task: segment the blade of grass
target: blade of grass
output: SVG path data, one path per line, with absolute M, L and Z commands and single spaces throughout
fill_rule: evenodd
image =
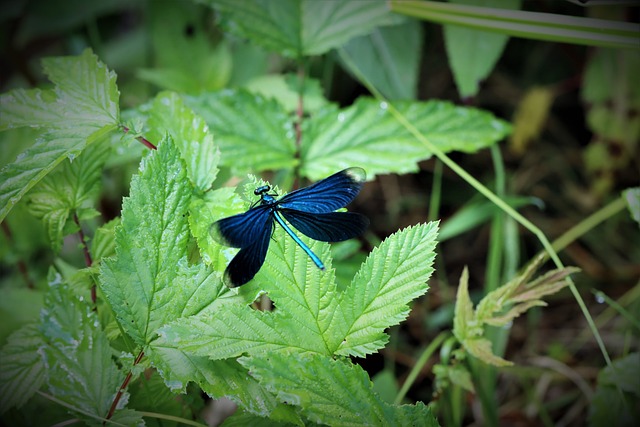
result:
M 406 0 L 390 0 L 390 9 L 395 12 L 443 24 L 453 24 L 525 38 L 594 46 L 640 50 L 640 28 L 639 24 L 589 18 L 577 17 L 555 14 L 501 9 L 428 1 Z

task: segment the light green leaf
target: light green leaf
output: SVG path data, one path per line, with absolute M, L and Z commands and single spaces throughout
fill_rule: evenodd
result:
M 303 175 L 315 180 L 347 167 L 356 166 L 364 167 L 370 179 L 377 174 L 394 172 L 401 173 L 417 171 L 417 162 L 430 158 L 432 154 L 388 112 L 386 103 L 367 98 L 360 98 L 355 104 L 343 110 L 333 106 L 320 111 L 304 124 L 301 155 Z M 491 113 L 473 108 L 461 107 L 442 101 L 422 102 L 394 102 L 395 108 L 434 144 L 444 151 L 460 151 L 471 153 L 495 144 L 510 132 L 510 126 L 505 122 L 494 117 Z
M 640 407 L 636 404 L 640 399 L 640 386 L 637 380 L 640 376 L 640 353 L 635 352 L 613 362 L 611 366 L 607 366 L 599 372 L 597 387 L 589 408 L 589 425 L 595 427 L 621 427 L 635 425 L 640 417 Z
M 278 102 L 242 90 L 203 94 L 196 97 L 190 96 L 185 97 L 185 103 L 206 121 L 215 137 L 221 152 L 221 164 L 230 168 L 237 173 L 250 171 L 255 172 L 270 169 L 290 168 L 296 165 L 293 123 L 286 112 Z
M 455 311 L 453 325 L 453 332 L 457 339 L 462 342 L 468 337 L 476 336 L 483 331 L 478 329 L 478 326 L 475 317 L 471 300 L 468 289 L 468 278 L 469 276 L 467 267 L 465 267 L 460 278 L 456 298 Z
M 60 276 L 50 276 L 50 288 L 45 301 L 45 308 L 42 312 L 40 330 L 45 342 L 43 353 L 47 370 L 47 380 L 48 390 L 58 399 L 62 400 L 78 411 L 78 416 L 95 421 L 95 417 L 105 417 L 124 378 L 124 374 L 120 372 L 112 358 L 112 350 L 96 316 L 87 302 L 81 301 L 71 294 L 66 284 L 62 282 Z M 141 423 L 141 416 L 137 415 L 138 420 L 137 424 Z
M 299 76 L 293 74 L 270 74 L 258 76 L 246 83 L 243 87 L 252 93 L 258 94 L 268 99 L 273 98 L 277 100 L 287 112 L 296 112 L 299 106 L 300 90 Z M 306 76 L 303 80 L 302 97 L 303 95 L 303 107 L 305 112 L 314 112 L 328 104 L 328 100 L 324 97 L 322 88 L 319 81 L 310 77 Z
M 423 34 L 421 23 L 413 19 L 408 19 L 398 25 L 375 28 L 370 34 L 352 39 L 339 51 L 340 56 L 348 55 L 351 60 L 342 62 L 344 67 L 349 68 L 349 64 L 353 63 L 366 79 L 388 99 L 394 100 L 399 99 L 407 100 L 416 98 L 418 73 L 420 64 Z
M 12 334 L 9 338 L 7 343 L 0 352 L 0 358 L 2 362 L 2 368 L 0 372 L 0 415 L 13 407 L 20 407 L 32 397 L 45 381 L 45 366 L 41 355 L 37 350 L 44 344 L 36 324 L 27 324 Z
M 98 228 L 94 233 L 91 243 L 90 252 L 95 260 L 100 260 L 103 258 L 110 256 L 115 255 L 115 230 L 120 224 L 120 217 L 117 217 Z
M 251 373 L 256 378 L 282 402 L 299 407 L 300 412 L 310 421 L 321 424 L 347 426 L 376 425 L 395 425 L 434 426 L 438 425 L 429 408 L 423 404 L 396 406 L 388 404 L 373 392 L 372 384 L 367 374 L 361 367 L 346 360 L 334 360 L 328 357 L 316 354 L 288 354 L 277 352 L 266 356 L 256 357 L 244 357 L 239 360 Z
M 214 7 L 220 13 L 223 25 L 230 31 L 270 50 L 278 51 L 286 56 L 297 58 L 305 56 L 322 54 L 333 48 L 341 45 L 351 38 L 368 33 L 377 26 L 399 23 L 399 18 L 389 12 L 387 4 L 382 0 L 371 0 L 366 2 L 350 0 L 340 1 L 288 0 L 271 1 L 267 0 L 247 0 L 240 2 L 232 0 L 199 0 Z
M 15 162 L 7 165 L 0 171 L 0 222 L 14 205 L 39 181 L 50 172 L 65 158 L 74 158 L 90 143 L 101 140 L 107 134 L 115 130 L 119 118 L 118 101 L 118 93 L 115 81 L 115 74 L 107 69 L 89 49 L 80 56 L 51 58 L 43 60 L 45 72 L 56 86 L 50 90 L 35 89 L 27 91 L 19 89 L 0 96 L 0 130 L 26 126 L 40 128 L 46 131 L 35 144 L 19 155 Z
M 234 360 L 211 360 L 206 357 L 195 356 L 176 349 L 159 346 L 155 342 L 150 346 L 148 354 L 163 377 L 167 386 L 175 392 L 185 392 L 188 382 L 195 382 L 210 396 L 214 398 L 228 397 L 249 412 L 264 417 L 268 416 L 273 420 L 289 421 L 300 425 L 299 418 L 291 408 L 279 403 L 274 396 L 249 375 L 243 367 Z
M 631 216 L 636 222 L 640 224 L 640 187 L 636 187 L 625 190 L 622 195 L 625 199 Z
M 167 319 L 177 317 L 183 308 L 177 301 L 171 302 L 181 290 L 170 285 L 177 274 L 178 261 L 185 257 L 188 237 L 187 218 L 191 189 L 180 154 L 170 138 L 159 144 L 159 148 L 143 160 L 140 174 L 132 178 L 130 197 L 123 200 L 122 225 L 116 232 L 116 257 L 105 261 L 101 270 L 102 288 L 124 330 L 140 345 L 148 343 L 153 337 L 157 328 L 163 325 Z
M 460 97 L 465 98 L 476 95 L 479 89 L 479 84 L 489 75 L 503 51 L 506 44 L 509 39 L 507 35 L 454 25 L 444 25 L 444 32 L 445 44 L 449 61 L 456 83 Z M 518 10 L 521 6 L 521 0 L 449 0 L 450 3 L 495 8 L 503 10 Z
M 139 69 L 136 74 L 141 79 L 155 84 L 161 88 L 179 92 L 195 94 L 205 91 L 222 89 L 229 82 L 232 70 L 232 59 L 230 50 L 225 39 L 214 45 L 207 22 L 202 15 L 207 12 L 205 7 L 188 2 L 170 1 L 156 1 L 155 7 L 149 9 L 150 34 L 156 61 L 155 68 Z
M 207 124 L 189 108 L 184 105 L 183 101 L 176 93 L 164 92 L 157 95 L 149 112 L 150 117 L 148 124 L 150 128 L 146 138 L 153 142 L 161 141 L 166 132 L 170 134 L 181 153 L 181 155 L 187 166 L 187 174 L 194 187 L 201 192 L 208 190 L 211 186 L 217 175 L 218 170 L 217 166 L 220 159 L 220 153 L 213 140 L 213 136 L 209 131 Z
M 222 272 L 232 257 L 237 253 L 237 249 L 223 246 L 214 240 L 210 232 L 211 225 L 219 219 L 244 212 L 248 206 L 242 198 L 236 193 L 232 187 L 224 187 L 219 189 L 207 192 L 201 195 L 196 194 L 192 197 L 189 209 L 189 224 L 193 235 L 196 239 L 201 256 L 206 265 L 210 265 L 214 270 Z
M 64 160 L 57 170 L 45 177 L 29 194 L 26 198 L 29 209 L 34 216 L 43 220 L 54 251 L 59 251 L 61 247 L 66 224 L 70 223 L 71 227 L 67 227 L 67 233 L 75 232 L 78 228 L 71 220 L 70 216 L 75 213 L 81 218 L 87 219 L 98 214 L 93 207 L 95 200 L 99 194 L 101 184 L 102 170 L 110 150 L 109 140 L 104 139 L 96 142 L 86 149 L 74 161 Z
M 405 319 L 409 312 L 408 303 L 429 290 L 426 282 L 432 274 L 438 225 L 433 222 L 406 228 L 394 234 L 373 250 L 354 278 L 351 284 L 340 297 L 340 311 L 343 318 L 332 324 L 332 328 L 327 335 L 341 338 L 337 354 L 354 355 L 362 357 L 384 346 L 388 339 L 383 330 L 399 323 Z

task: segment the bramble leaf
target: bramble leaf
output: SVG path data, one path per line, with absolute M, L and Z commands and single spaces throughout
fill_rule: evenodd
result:
M 275 2 L 267 0 L 248 0 L 241 2 L 230 0 L 200 0 L 214 7 L 221 15 L 222 23 L 230 31 L 270 50 L 278 51 L 284 55 L 295 58 L 312 55 L 319 55 L 342 44 L 353 37 L 368 33 L 377 26 L 394 24 L 400 21 L 399 17 L 389 12 L 387 4 L 381 0 L 363 2 L 350 0 L 343 1 L 283 0 Z
M 43 60 L 45 72 L 55 85 L 55 89 L 45 90 L 36 89 L 28 90 L 18 89 L 0 96 L 0 130 L 26 126 L 40 128 L 45 131 L 35 144 L 19 155 L 15 162 L 9 164 L 0 170 L 0 222 L 14 205 L 38 182 L 67 157 L 71 159 L 77 156 L 87 145 L 100 140 L 107 134 L 115 130 L 118 122 L 119 114 L 118 102 L 119 94 L 115 82 L 116 76 L 87 49 L 81 56 L 50 58 Z
M 75 213 L 79 218 L 87 219 L 98 214 L 93 207 L 101 186 L 102 169 L 106 161 L 110 148 L 108 141 L 102 140 L 95 143 L 86 149 L 73 161 L 64 160 L 58 169 L 44 178 L 26 197 L 29 209 L 32 214 L 43 221 L 53 248 L 56 252 L 60 250 L 64 235 L 77 231 L 77 226 L 72 222 L 70 216 Z
M 198 96 L 184 96 L 185 104 L 191 108 L 206 121 L 215 137 L 222 154 L 221 164 L 237 172 L 257 172 L 269 169 L 277 169 L 293 167 L 298 162 L 295 158 L 294 127 L 285 109 L 276 100 L 268 100 L 262 96 L 241 91 L 224 91 L 213 93 L 205 93 Z
M 41 318 L 40 331 L 44 340 L 43 353 L 47 370 L 47 385 L 50 392 L 63 401 L 78 409 L 77 415 L 92 421 L 106 416 L 120 384 L 124 378 L 124 374 L 120 372 L 112 358 L 112 350 L 95 314 L 91 309 L 90 305 L 73 296 L 59 275 L 50 276 L 50 288 L 45 301 L 45 306 Z M 141 424 L 141 415 L 128 411 L 124 414 L 119 414 L 114 420 L 126 415 L 127 420 L 132 416 L 137 420 L 129 424 Z
M 2 368 L 0 372 L 0 415 L 12 407 L 20 407 L 35 394 L 44 382 L 45 378 L 45 367 L 42 355 L 37 351 L 44 343 L 36 324 L 27 324 L 12 334 L 8 339 L 7 343 L 0 352 L 0 358 L 2 362 Z
M 363 356 L 383 347 L 389 339 L 383 330 L 398 323 L 405 319 L 409 312 L 408 302 L 427 292 L 428 288 L 427 282 L 433 271 L 432 265 L 435 258 L 435 249 L 438 224 L 433 222 L 406 228 L 392 235 L 372 251 L 350 285 L 340 297 L 341 320 L 334 322 L 328 336 L 342 337 L 337 354 Z
M 370 180 L 374 175 L 392 172 L 403 173 L 417 170 L 417 162 L 430 158 L 432 154 L 389 113 L 386 103 L 368 98 L 359 98 L 353 105 L 341 110 L 333 105 L 322 110 L 305 122 L 301 150 L 302 174 L 314 180 L 319 179 L 346 167 L 359 166 L 365 169 Z M 435 145 L 445 152 L 460 151 L 471 153 L 495 144 L 510 132 L 510 126 L 505 122 L 482 110 L 458 106 L 442 101 L 415 102 L 411 101 L 393 102 L 396 109 Z
M 180 151 L 181 155 L 187 166 L 187 174 L 194 187 L 200 192 L 204 192 L 210 188 L 218 173 L 217 165 L 220 159 L 220 153 L 213 140 L 213 136 L 204 120 L 189 108 L 185 106 L 183 100 L 177 94 L 170 92 L 163 92 L 157 95 L 149 112 L 150 118 L 148 124 L 150 130 L 146 135 L 149 140 L 153 142 L 159 141 L 168 133 L 172 136 L 173 140 Z
M 243 357 L 238 360 L 283 403 L 296 406 L 305 417 L 314 422 L 321 424 L 346 426 L 379 425 L 438 426 L 437 422 L 428 407 L 423 404 L 395 406 L 384 402 L 373 390 L 373 386 L 366 372 L 358 365 L 346 360 L 335 360 L 319 354 L 291 354 L 278 352 L 258 357 Z
M 153 337 L 157 328 L 163 325 L 167 319 L 177 317 L 183 308 L 177 301 L 171 302 L 179 291 L 178 287 L 172 287 L 172 281 L 177 275 L 178 262 L 185 257 L 188 237 L 187 216 L 191 191 L 184 164 L 177 149 L 170 138 L 159 144 L 158 149 L 145 158 L 141 166 L 141 172 L 132 179 L 130 195 L 123 203 L 121 227 L 116 230 L 116 257 L 105 261 L 102 266 L 101 277 L 102 288 L 124 330 L 140 345 L 147 344 Z

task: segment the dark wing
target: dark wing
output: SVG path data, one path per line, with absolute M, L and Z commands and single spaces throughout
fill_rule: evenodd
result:
M 263 226 L 262 230 L 258 233 L 257 238 L 252 244 L 242 248 L 232 260 L 225 270 L 224 279 L 226 285 L 232 288 L 240 286 L 246 283 L 252 279 L 260 269 L 264 262 L 267 252 L 273 228 L 273 217 L 267 215 L 268 221 Z
M 259 239 L 267 223 L 272 221 L 271 214 L 268 206 L 259 205 L 251 209 L 244 213 L 225 218 L 217 221 L 213 223 L 210 229 L 210 233 L 216 241 L 227 246 L 242 248 L 250 246 Z
M 302 211 L 285 209 L 278 210 L 292 226 L 300 232 L 313 239 L 326 242 L 337 242 L 347 240 L 361 234 L 365 231 L 369 224 L 368 218 L 361 214 L 350 212 L 309 213 Z
M 355 167 L 343 170 L 311 185 L 291 192 L 281 198 L 277 201 L 277 205 L 282 208 L 294 209 L 307 212 L 316 213 L 323 213 L 332 212 L 349 204 L 358 194 L 366 178 L 365 171 L 361 168 Z

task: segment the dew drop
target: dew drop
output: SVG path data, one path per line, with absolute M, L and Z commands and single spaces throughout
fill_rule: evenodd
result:
M 385 110 L 388 108 L 388 103 L 384 101 L 383 101 L 381 102 L 380 103 L 380 109 Z
M 337 118 L 339 122 L 344 122 L 345 120 L 345 114 L 341 112 L 342 113 L 339 113 Z

